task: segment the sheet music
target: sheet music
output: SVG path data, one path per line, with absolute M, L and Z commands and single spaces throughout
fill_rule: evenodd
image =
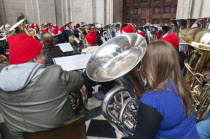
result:
M 78 38 L 74 38 L 74 39 L 79 45 L 80 41 Z
M 63 70 L 69 71 L 73 70 L 84 69 L 86 68 L 87 63 L 89 60 L 92 54 L 80 54 L 82 55 L 77 55 L 71 56 L 61 57 L 55 58 L 53 59 L 55 64 L 59 65 L 61 66 Z
M 74 51 L 74 50 L 70 43 L 62 43 L 58 44 L 58 45 L 63 52 L 65 52 Z

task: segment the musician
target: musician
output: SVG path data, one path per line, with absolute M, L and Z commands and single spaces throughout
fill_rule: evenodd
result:
M 99 43 L 100 45 L 101 41 L 98 37 L 97 35 L 97 31 L 90 31 L 85 37 L 87 41 L 90 45 L 90 46 L 85 49 L 82 50 L 82 53 L 91 54 L 95 52 L 98 48 L 100 46 L 96 45 Z M 101 87 L 99 87 L 99 91 L 96 95 L 96 97 L 100 100 L 102 100 L 104 98 L 106 93 L 115 86 L 115 82 L 113 81 L 109 81 L 111 82 L 106 82 L 100 83 Z M 86 73 L 83 75 L 84 79 L 84 84 L 87 90 L 89 99 L 91 97 L 92 97 L 93 88 L 92 87 L 98 84 L 100 84 L 93 81 L 90 79 L 89 78 L 86 74 Z
M 65 42 L 69 42 L 68 34 L 66 33 L 64 27 L 62 27 L 62 26 L 58 28 L 58 32 L 61 36 L 62 40 Z
M 91 54 L 95 52 L 98 48 L 99 46 L 97 44 L 98 40 L 99 40 L 97 35 L 97 31 L 93 30 L 95 31 L 91 31 L 85 36 L 86 40 L 89 44 L 90 45 L 86 48 L 82 50 L 82 53 Z
M 133 33 L 135 28 L 134 27 L 133 25 L 129 24 L 127 25 L 122 29 L 123 33 Z
M 1 25 L 0 29 L 0 33 L 3 33 L 5 29 L 5 25 Z M 1 36 L 0 35 L 0 37 L 1 37 Z
M 34 24 L 34 29 L 35 29 L 37 34 L 39 34 L 39 30 L 40 32 L 38 24 Z
M 18 22 L 23 19 L 24 19 L 24 16 L 22 12 L 19 17 L 18 15 L 17 22 Z
M 41 39 L 43 46 L 43 50 L 45 57 L 45 66 L 49 66 L 54 64 L 53 59 L 53 58 L 57 57 L 61 57 L 65 55 L 64 54 L 62 50 L 57 46 L 56 47 L 55 43 L 53 39 L 53 37 L 49 32 L 45 32 L 41 34 Z
M 5 32 L 7 32 L 10 28 L 11 26 L 9 24 L 5 24 Z
M 43 64 L 44 64 L 44 57 L 42 49 L 42 46 L 39 41 L 28 35 L 23 33 L 22 33 L 15 36 L 11 36 L 7 38 L 10 48 L 10 65 L 4 68 L 0 73 L 0 109 L 3 116 L 6 124 L 9 130 L 12 135 L 12 139 L 18 139 L 22 138 L 22 132 L 35 132 L 40 131 L 47 130 L 58 127 L 65 124 L 74 119 L 75 115 L 72 109 L 71 104 L 69 97 L 69 93 L 71 92 L 80 90 L 83 84 L 83 78 L 78 72 L 74 71 L 63 71 L 60 66 L 56 65 L 49 66 L 45 68 Z
M 41 33 L 48 32 L 49 29 L 47 28 L 43 28 L 45 29 L 40 30 Z
M 57 29 L 53 29 L 52 28 L 51 33 L 53 37 L 54 42 L 57 44 L 61 43 L 65 43 L 62 39 L 60 34 L 58 34 L 58 30 Z
M 122 132 L 116 131 L 117 138 L 120 139 L 164 139 L 199 139 L 198 133 L 196 129 L 195 117 L 192 98 L 191 94 L 190 89 L 182 76 L 179 64 L 178 56 L 177 52 L 169 42 L 163 41 L 157 41 L 149 44 L 145 55 L 142 60 L 142 70 L 148 82 L 149 87 L 148 91 L 144 93 L 140 100 L 140 103 L 137 114 L 137 125 L 136 130 L 133 136 L 126 137 Z

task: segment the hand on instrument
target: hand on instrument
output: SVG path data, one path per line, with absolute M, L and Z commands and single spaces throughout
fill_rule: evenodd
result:
M 120 131 L 115 130 L 116 135 L 117 139 L 122 139 L 120 138 L 125 137 L 125 134 Z

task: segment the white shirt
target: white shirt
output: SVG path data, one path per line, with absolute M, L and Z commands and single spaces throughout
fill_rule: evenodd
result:
M 92 54 L 100 47 L 98 46 L 90 46 L 82 50 L 82 53 L 91 54 Z

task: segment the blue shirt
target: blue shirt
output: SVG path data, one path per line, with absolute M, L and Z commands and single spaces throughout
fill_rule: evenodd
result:
M 142 97 L 140 101 L 145 104 L 150 106 L 156 109 L 163 117 L 162 121 L 160 122 L 160 126 L 155 137 L 155 139 L 199 139 L 199 136 L 196 129 L 195 116 L 194 114 L 189 117 L 187 117 L 185 111 L 184 106 L 181 99 L 177 94 L 175 89 L 172 84 L 168 84 L 168 88 L 171 88 L 169 89 L 164 89 L 156 91 L 146 92 Z

